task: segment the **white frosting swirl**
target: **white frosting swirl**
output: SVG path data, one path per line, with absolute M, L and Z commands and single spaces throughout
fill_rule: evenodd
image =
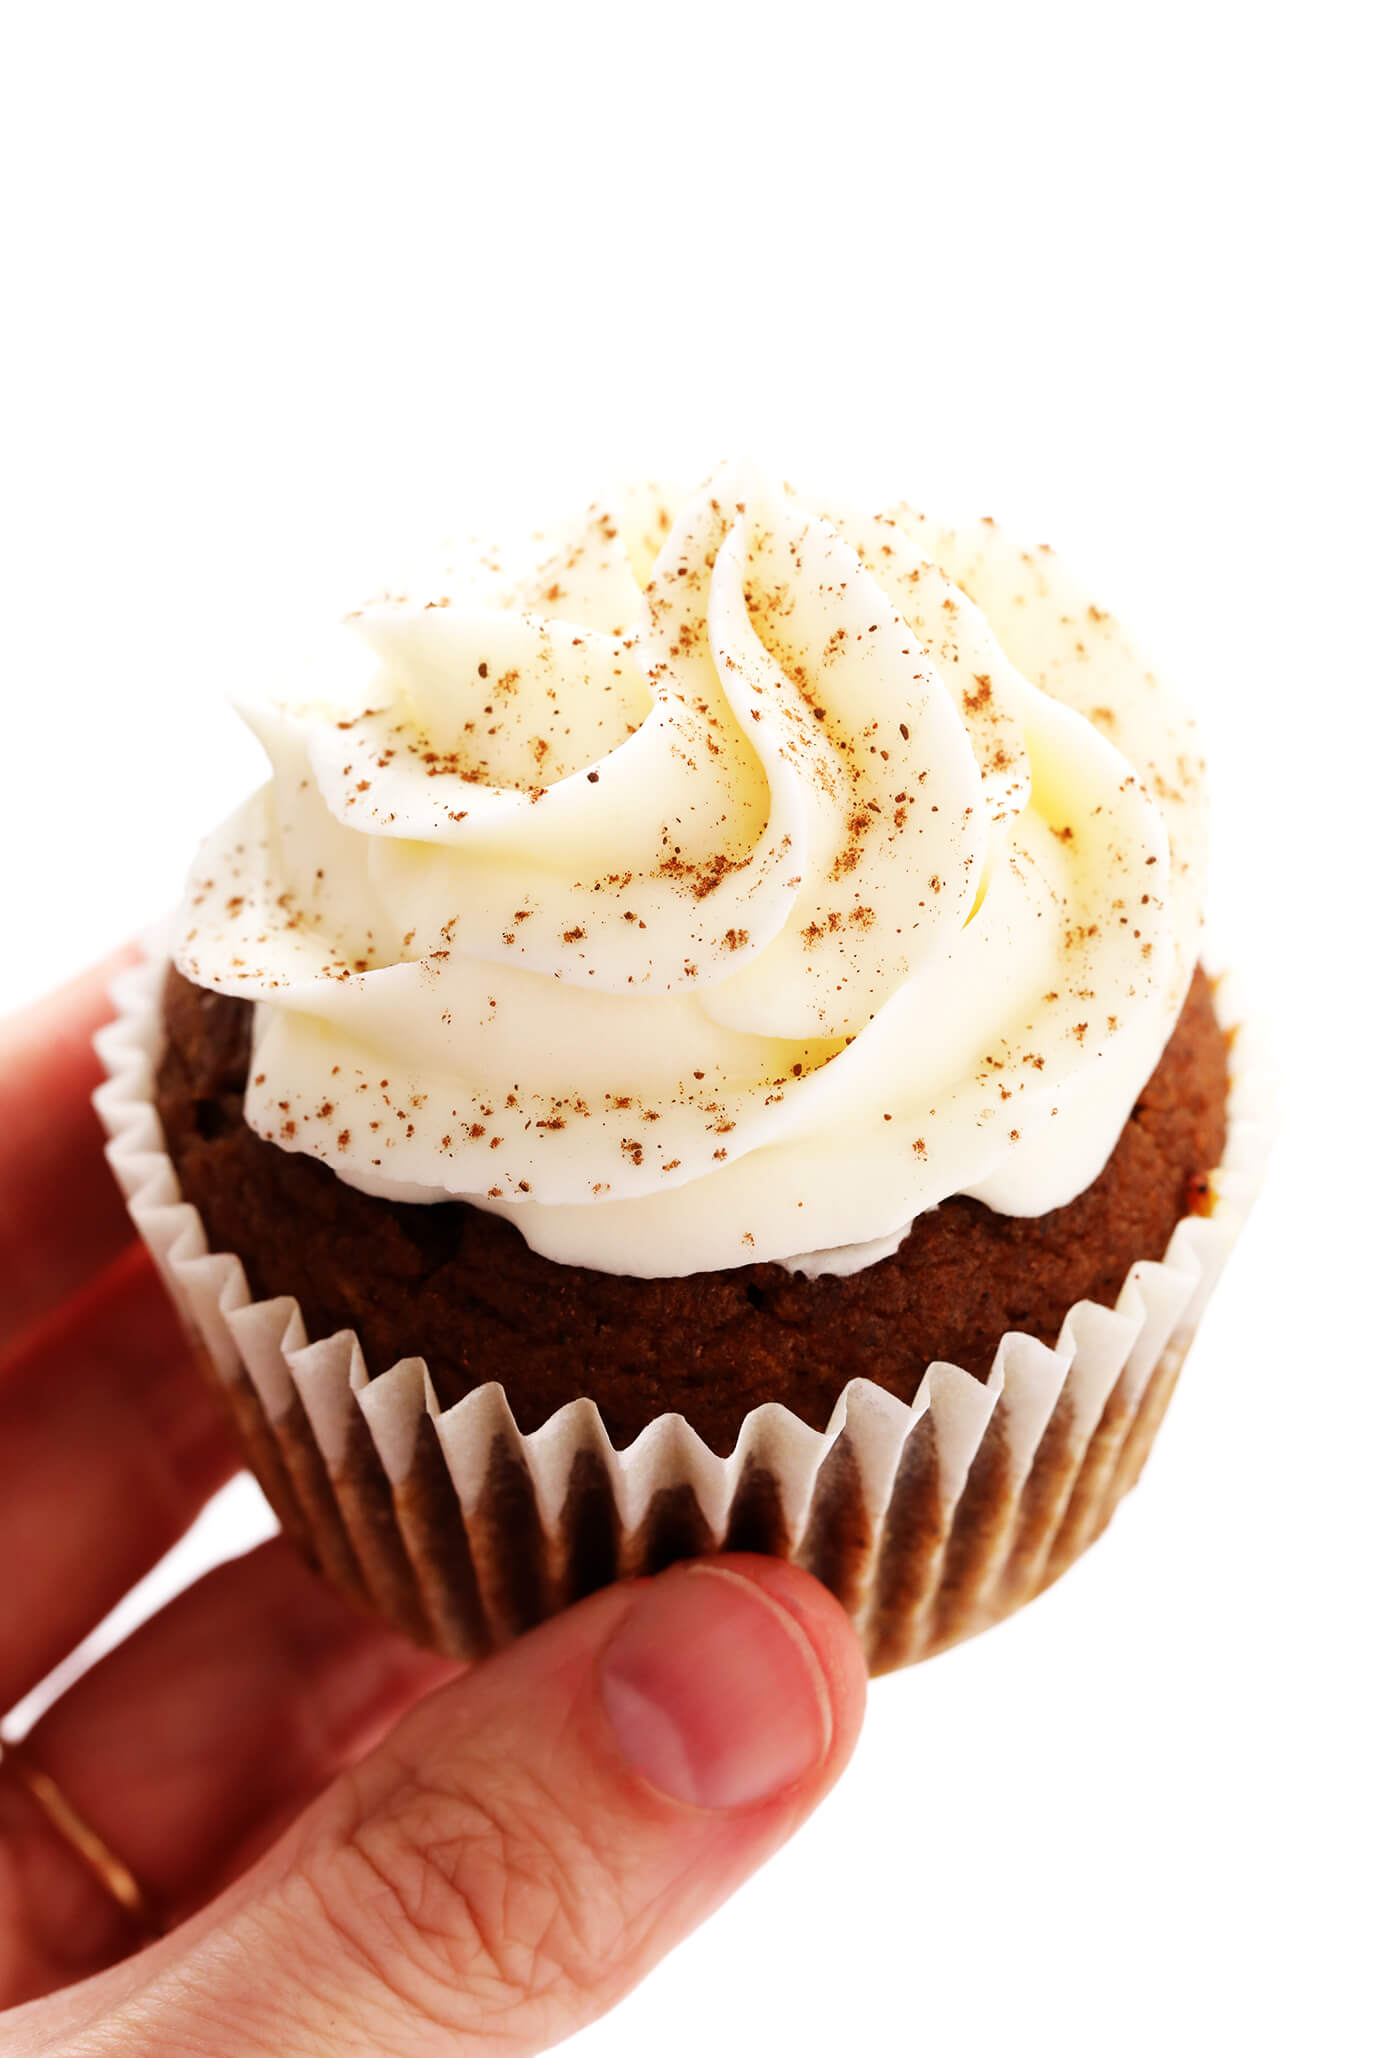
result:
M 729 467 L 690 498 L 636 488 L 511 561 L 481 550 L 416 598 L 394 594 L 352 618 L 377 661 L 364 693 L 246 710 L 275 775 L 202 849 L 187 895 L 176 961 L 192 980 L 257 1001 L 247 1119 L 265 1137 L 323 1158 L 351 1185 L 413 1202 L 461 1196 L 508 1217 L 541 1254 L 613 1272 L 666 1276 L 772 1258 L 807 1270 L 847 1270 L 892 1248 L 914 1216 L 956 1193 L 1026 1216 L 1063 1204 L 1097 1176 L 1173 1027 L 1198 954 L 1206 814 L 1193 727 L 1103 614 L 1057 576 L 1051 553 L 1012 550 L 989 524 L 953 534 L 904 508 L 870 517 L 826 510 Z

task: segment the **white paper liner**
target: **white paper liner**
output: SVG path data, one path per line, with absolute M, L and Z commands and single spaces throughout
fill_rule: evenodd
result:
M 254 1303 L 237 1256 L 210 1252 L 198 1212 L 183 1200 L 153 1103 L 166 963 L 155 957 L 117 979 L 117 1018 L 96 1039 L 108 1079 L 95 1095 L 112 1165 L 137 1227 L 240 1426 L 255 1471 L 286 1528 L 335 1583 L 417 1638 L 459 1655 L 479 1655 L 611 1578 L 647 1572 L 699 1551 L 748 1547 L 786 1556 L 820 1576 L 849 1610 L 875 1672 L 919 1659 L 994 1622 L 1049 1584 L 1101 1531 L 1142 1467 L 1200 1315 L 1261 1181 L 1274 1124 L 1272 1076 L 1227 975 L 1215 983 L 1216 1012 L 1231 1036 L 1227 1142 L 1222 1164 L 1211 1173 L 1212 1211 L 1179 1222 L 1162 1261 L 1134 1264 L 1113 1309 L 1082 1301 L 1069 1311 L 1053 1349 L 1017 1331 L 1004 1335 L 985 1383 L 947 1362 L 929 1365 L 911 1406 L 862 1377 L 848 1383 L 823 1434 L 774 1403 L 752 1410 L 728 1459 L 715 1456 L 682 1416 L 666 1414 L 616 1452 L 591 1401 L 570 1402 L 531 1435 L 520 1435 L 500 1384 L 487 1383 L 442 1412 L 423 1360 L 409 1357 L 372 1380 L 352 1331 L 309 1343 L 298 1302 L 286 1297 Z

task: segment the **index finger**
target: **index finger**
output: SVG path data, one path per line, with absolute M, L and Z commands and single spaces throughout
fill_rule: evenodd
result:
M 108 990 L 114 974 L 137 955 L 133 947 L 124 949 L 0 1025 L 0 1358 L 28 1330 L 106 1266 L 134 1235 L 122 1197 L 104 1159 L 102 1132 L 90 1099 L 103 1074 L 92 1047 L 93 1034 L 113 1013 Z

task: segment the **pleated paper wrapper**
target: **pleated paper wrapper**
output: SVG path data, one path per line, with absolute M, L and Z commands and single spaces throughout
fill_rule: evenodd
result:
M 483 1655 L 601 1585 L 717 1549 L 752 1550 L 784 1556 L 814 1573 L 846 1606 L 876 1673 L 926 1657 L 999 1620 L 1048 1586 L 1101 1532 L 1142 1469 L 1201 1314 L 1259 1184 L 1271 1136 L 1271 1078 L 1224 978 L 1216 984 L 1217 1011 L 1231 1038 L 1228 1138 L 1222 1164 L 1210 1173 L 1211 1212 L 1178 1223 L 1162 1261 L 1134 1264 L 1114 1307 L 1075 1303 L 1052 1348 L 1017 1331 L 1003 1336 L 986 1382 L 947 1362 L 929 1365 L 912 1405 L 863 1378 L 850 1380 L 821 1434 L 775 1403 L 750 1412 L 730 1457 L 717 1457 L 679 1414 L 656 1418 L 626 1450 L 614 1450 L 593 1401 L 570 1402 L 531 1435 L 520 1435 L 500 1384 L 486 1382 L 447 1410 L 439 1408 L 426 1362 L 411 1356 L 371 1379 L 352 1331 L 311 1342 L 294 1298 L 253 1301 L 238 1257 L 209 1250 L 199 1213 L 183 1200 L 153 1101 L 166 964 L 154 958 L 121 976 L 113 992 L 119 1014 L 96 1040 L 109 1079 L 95 1095 L 113 1169 L 204 1366 L 224 1394 L 258 1479 L 287 1533 L 336 1586 L 417 1640 L 461 1657 Z

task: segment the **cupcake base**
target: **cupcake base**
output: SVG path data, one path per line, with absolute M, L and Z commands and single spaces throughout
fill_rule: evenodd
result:
M 425 1362 L 407 1358 L 371 1379 L 357 1335 L 347 1330 L 312 1344 L 296 1299 L 254 1300 L 238 1257 L 210 1249 L 200 1213 L 183 1199 L 154 1104 L 165 965 L 152 961 L 118 982 L 119 1017 L 98 1039 L 110 1078 L 97 1096 L 113 1169 L 210 1375 L 226 1398 L 260 1482 L 287 1531 L 333 1583 L 416 1639 L 458 1656 L 480 1656 L 609 1580 L 654 1572 L 677 1559 L 724 1548 L 767 1550 L 805 1566 L 847 1606 L 875 1673 L 923 1658 L 999 1620 L 1051 1583 L 1101 1532 L 1143 1466 L 1197 1323 L 1256 1188 L 1270 1132 L 1270 1091 L 1241 1030 L 1232 1032 L 1226 1152 L 1210 1178 L 1209 1210 L 1180 1220 L 1161 1259 L 1133 1264 L 1112 1307 L 1081 1300 L 1067 1311 L 1053 1346 L 1014 1331 L 1001 1338 L 985 1380 L 954 1364 L 932 1363 L 908 1402 L 863 1376 L 848 1382 L 823 1433 L 771 1402 L 745 1415 L 729 1457 L 717 1456 L 680 1415 L 659 1416 L 624 1450 L 615 1450 L 593 1399 L 575 1399 L 523 1436 L 500 1384 L 489 1382 L 442 1409 Z M 1226 981 L 1217 990 L 1220 1019 L 1232 1025 Z
M 848 1276 L 800 1277 L 771 1262 L 670 1278 L 623 1277 L 555 1262 L 530 1249 L 515 1226 L 463 1201 L 418 1205 L 365 1194 L 346 1184 L 318 1156 L 268 1141 L 249 1127 L 242 1110 L 250 1065 L 252 1005 L 170 975 L 162 1004 L 166 1038 L 156 1078 L 156 1107 L 184 1197 L 197 1207 L 213 1247 L 238 1251 L 256 1297 L 293 1296 L 313 1338 L 352 1328 L 373 1376 L 386 1372 L 405 1348 L 425 1356 L 443 1409 L 489 1378 L 503 1385 L 519 1429 L 530 1433 L 573 1398 L 593 1398 L 615 1445 L 627 1445 L 661 1412 L 679 1411 L 713 1450 L 728 1455 L 751 1407 L 776 1400 L 817 1431 L 825 1428 L 846 1382 L 859 1375 L 912 1404 L 926 1365 L 941 1358 L 986 1380 L 1002 1333 L 1017 1326 L 1052 1344 L 1071 1305 L 1084 1299 L 1114 1305 L 1132 1259 L 1162 1259 L 1175 1224 L 1196 1206 L 1195 1185 L 1222 1157 L 1229 1053 L 1205 974 L 1199 969 L 1166 1047 L 1096 1179 L 1069 1203 L 1038 1217 L 1009 1217 L 960 1196 L 920 1215 L 896 1252 Z

